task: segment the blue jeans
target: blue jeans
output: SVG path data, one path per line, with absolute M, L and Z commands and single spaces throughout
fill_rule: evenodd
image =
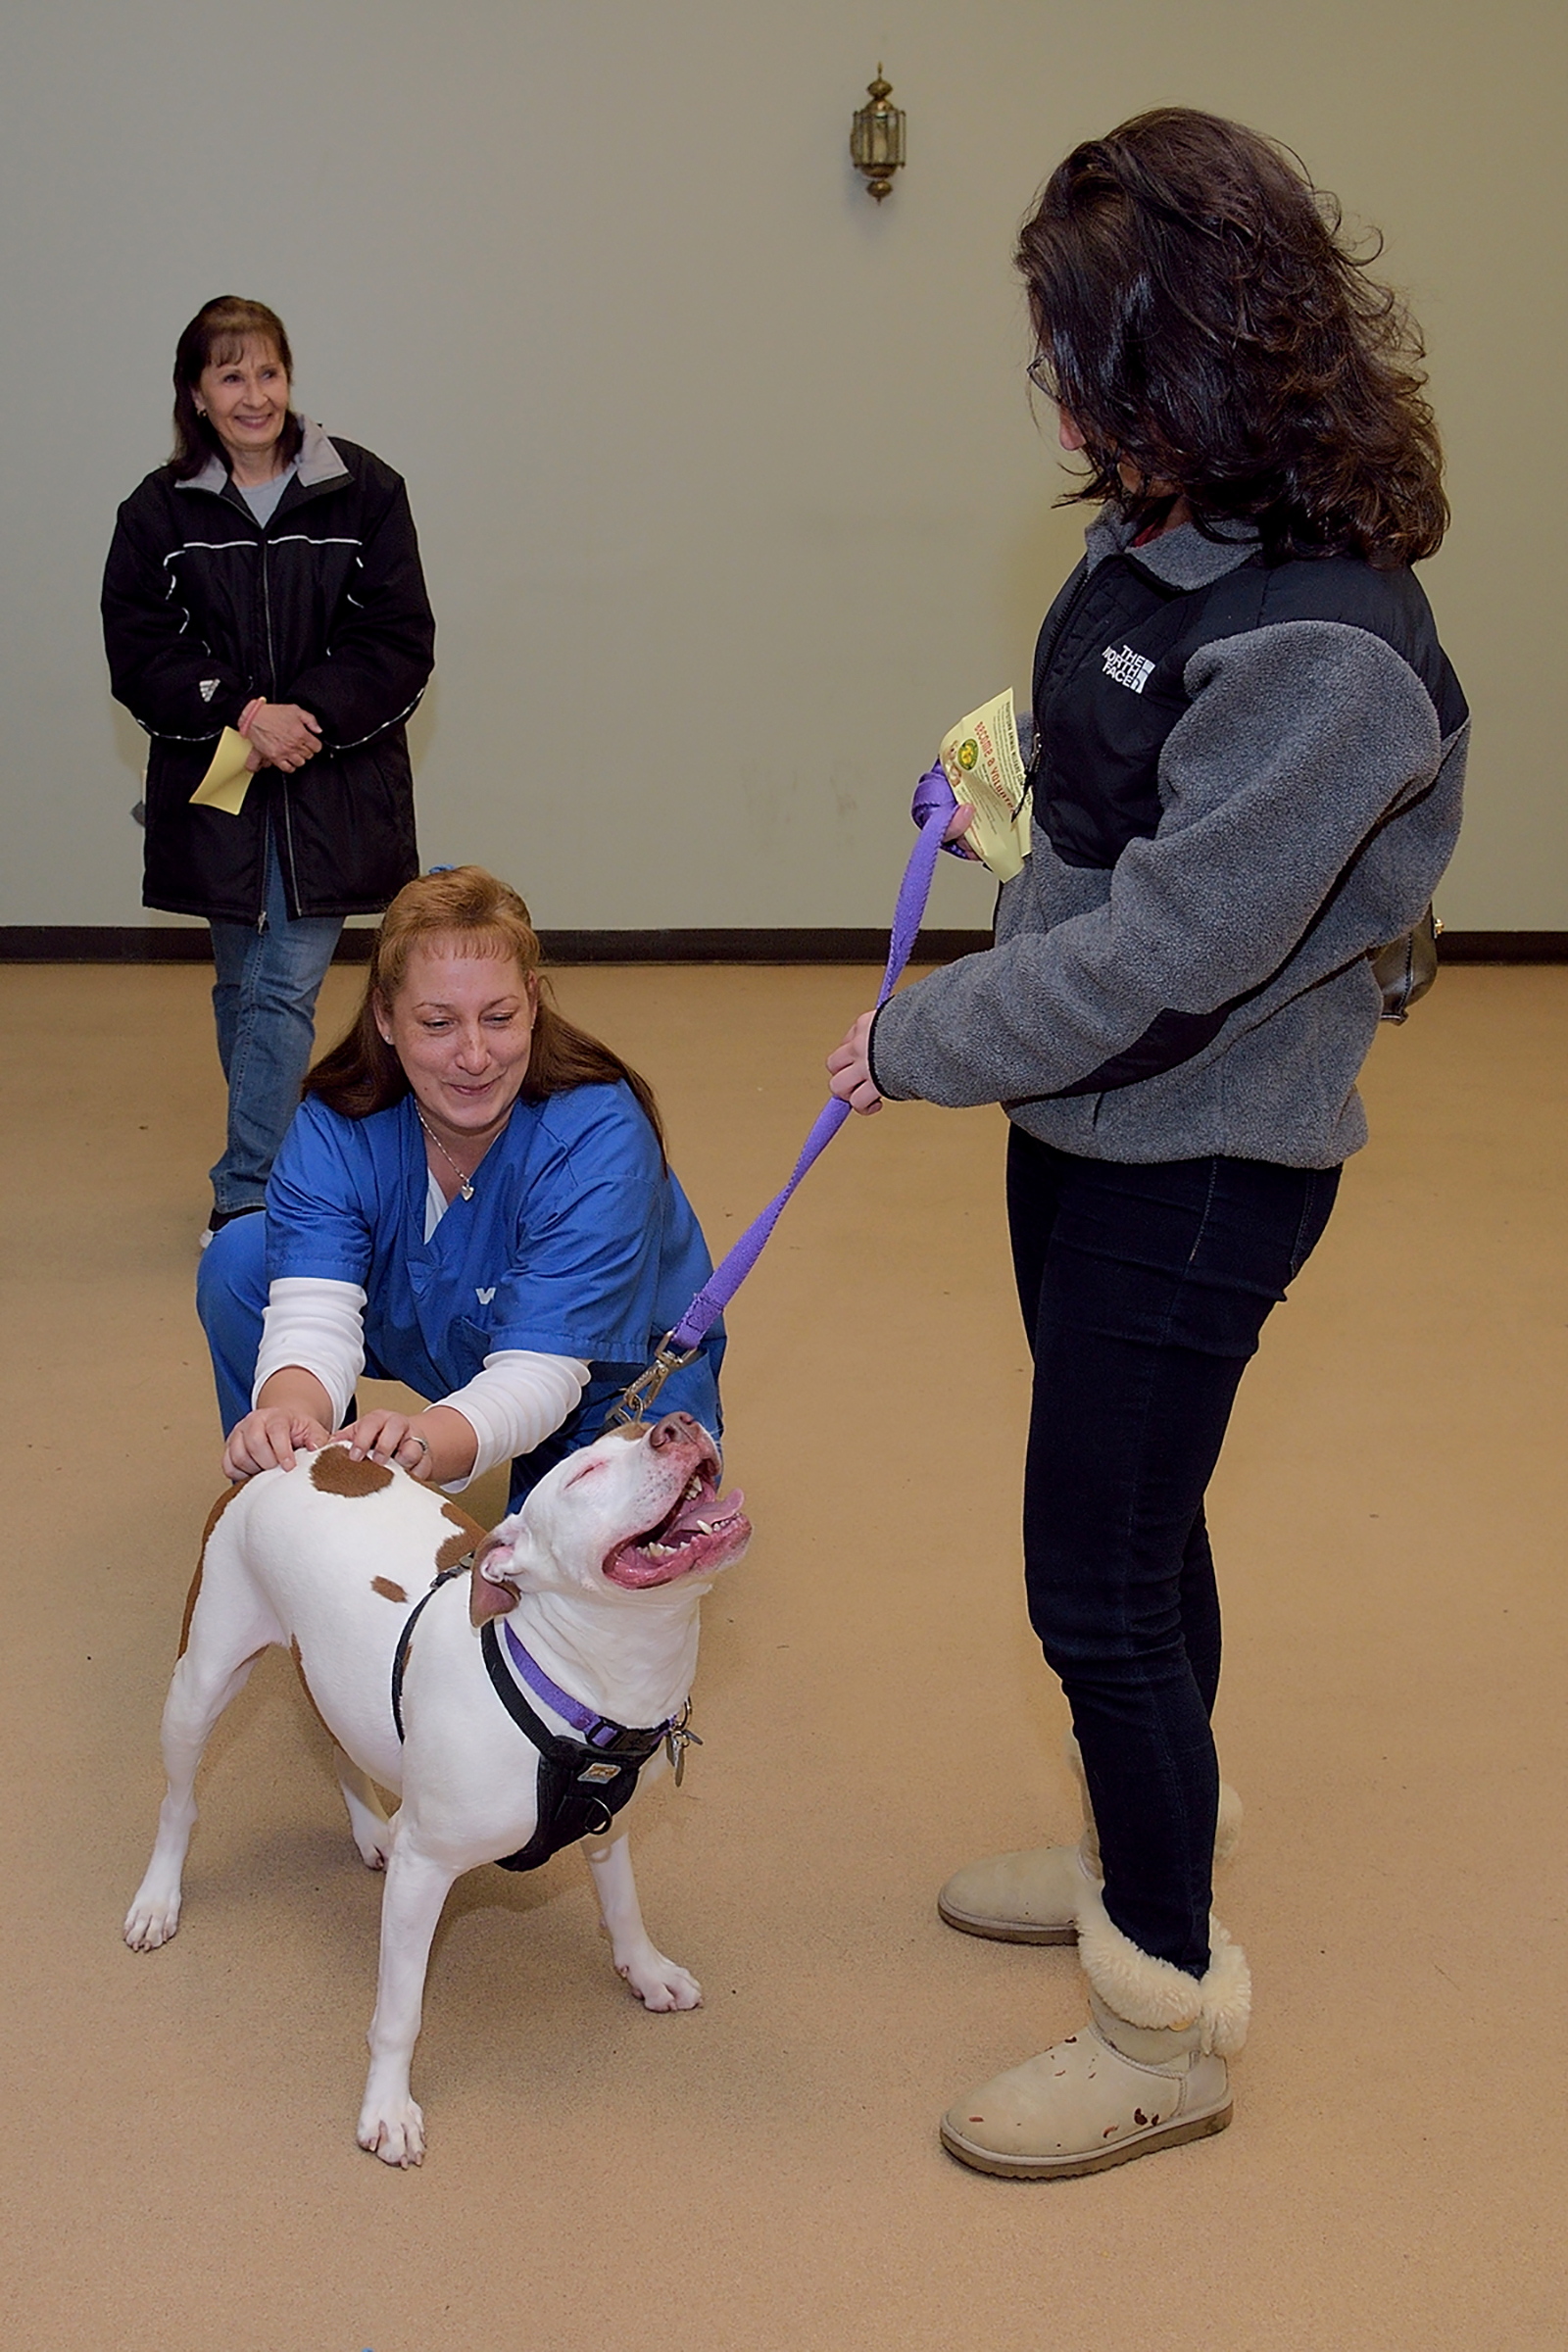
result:
M 1319 1240 L 1333 1205 L 1340 1170 L 1303 1170 L 1218 1157 L 1149 1166 L 1088 1161 L 1044 1145 L 1013 1127 L 1008 1152 L 1008 1206 L 1018 1292 L 1035 1362 L 1024 1499 L 1025 1576 L 1031 1622 L 1069 1700 L 1099 1835 L 1108 1915 L 1138 1947 L 1199 1977 L 1208 1967 L 1210 1882 L 1219 1779 L 1209 1722 L 1220 1672 L 1220 1611 L 1202 1505 L 1239 1383 L 1268 1314 Z
M 213 993 L 220 1058 L 229 1091 L 225 1152 L 211 1171 L 215 1208 L 222 1214 L 261 1205 L 275 1152 L 299 1103 L 301 1086 L 313 1051 L 315 1003 L 343 924 L 338 917 L 290 918 L 275 844 L 268 831 L 265 909 L 259 926 L 214 921 L 211 928 L 217 978 Z
M 249 1411 L 270 1289 L 266 1266 L 266 1216 L 245 1216 L 216 1232 L 197 1262 L 196 1306 L 209 1347 L 224 1438 Z

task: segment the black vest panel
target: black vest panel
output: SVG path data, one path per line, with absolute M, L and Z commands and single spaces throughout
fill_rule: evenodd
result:
M 1380 637 L 1409 664 L 1430 694 L 1444 739 L 1464 721 L 1465 701 L 1440 645 L 1426 597 L 1408 567 L 1381 571 L 1349 555 L 1295 560 L 1269 567 L 1256 555 L 1201 589 L 1181 591 L 1160 580 L 1127 551 L 1081 571 L 1046 621 L 1036 651 L 1033 701 L 1037 744 L 1032 767 L 1033 818 L 1064 864 L 1108 871 L 1131 840 L 1152 837 L 1159 823 L 1158 762 L 1166 738 L 1192 704 L 1182 679 L 1193 655 L 1207 644 L 1262 626 L 1306 619 L 1343 623 Z

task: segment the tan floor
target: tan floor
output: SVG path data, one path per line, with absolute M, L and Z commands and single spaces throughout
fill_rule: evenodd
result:
M 354 2147 L 379 1888 L 353 1855 L 318 1733 L 281 1660 L 268 1660 L 213 1743 L 178 1941 L 133 1958 L 117 1933 L 154 1828 L 157 1718 L 201 1519 L 217 1488 L 215 1416 L 189 1291 L 220 1100 L 198 968 L 2 972 L 9 1637 L 0 1652 L 5 1782 L 1 2341 L 35 2352 L 567 2352 L 649 2341 L 694 2352 L 870 2352 L 956 2345 L 1150 2352 L 1490 2352 L 1565 2343 L 1563 1680 L 1565 971 L 1451 969 L 1406 1029 L 1381 1038 L 1368 1076 L 1377 1139 L 1247 1382 L 1212 1502 L 1229 1623 L 1222 1748 L 1250 1819 L 1219 1904 L 1254 1964 L 1257 2014 L 1229 2134 L 1082 2182 L 1016 2185 L 967 2175 L 939 2152 L 933 2125 L 950 2096 L 1080 2020 L 1072 1955 L 983 1945 L 940 1927 L 932 1891 L 970 1853 L 1069 1826 L 1056 1750 L 1062 1715 L 1023 1623 L 1015 1532 L 1024 1374 L 1000 1220 L 1001 1115 L 899 1108 L 843 1136 L 802 1196 L 732 1318 L 729 1458 L 759 1528 L 752 1554 L 710 1600 L 696 1719 L 706 1740 L 682 1794 L 656 1793 L 634 1842 L 651 1930 L 706 1983 L 700 2013 L 645 2017 L 610 1970 L 576 1855 L 528 1880 L 484 1870 L 457 1889 L 436 1947 L 416 2080 L 433 2141 L 423 2172 L 394 2176 Z M 660 1084 L 680 1167 L 712 1238 L 725 1241 L 778 1184 L 821 1093 L 820 1056 L 868 993 L 858 971 L 571 972 L 562 994 Z

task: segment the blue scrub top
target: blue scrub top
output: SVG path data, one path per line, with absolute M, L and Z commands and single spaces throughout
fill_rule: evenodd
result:
M 474 1174 L 472 1200 L 455 1199 L 428 1241 L 423 1238 L 428 1182 L 425 1147 L 412 1094 L 387 1110 L 355 1121 L 307 1097 L 284 1138 L 267 1190 L 267 1279 L 305 1276 L 356 1283 L 366 1290 L 367 1369 L 437 1400 L 467 1384 L 494 1350 L 521 1349 L 578 1357 L 590 1363 L 590 1383 L 568 1422 L 514 1467 L 513 1504 L 562 1456 L 597 1437 L 610 1406 L 683 1314 L 712 1267 L 698 1222 L 628 1086 L 585 1084 L 538 1102 L 520 1101 Z M 719 1435 L 716 1378 L 724 1344 L 719 1326 L 692 1365 L 670 1377 L 658 1409 L 685 1409 Z

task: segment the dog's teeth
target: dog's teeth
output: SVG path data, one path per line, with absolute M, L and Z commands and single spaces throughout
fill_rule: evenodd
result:
M 661 1557 L 670 1556 L 672 1547 L 660 1542 L 651 1542 L 642 1547 L 650 1556 Z

